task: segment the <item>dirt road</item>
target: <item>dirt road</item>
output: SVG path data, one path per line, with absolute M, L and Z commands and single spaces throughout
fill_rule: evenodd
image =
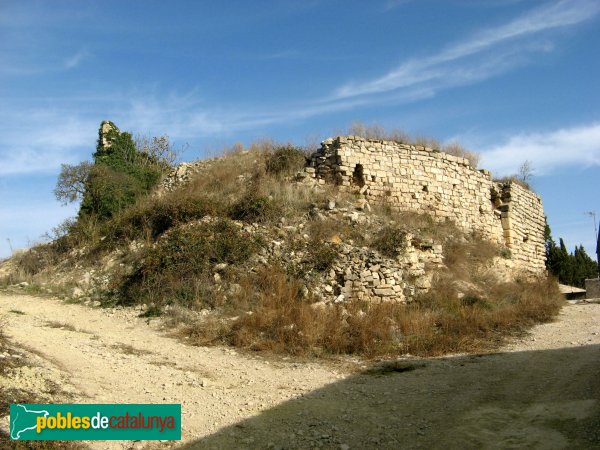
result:
M 600 448 L 600 304 L 568 305 L 563 309 L 557 322 L 536 327 L 531 334 L 494 354 L 425 359 L 408 358 L 364 372 L 349 371 L 328 363 L 272 360 L 240 354 L 230 349 L 189 347 L 171 338 L 144 319 L 137 318 L 134 311 L 94 309 L 57 300 L 18 295 L 0 294 L 0 314 L 5 317 L 7 334 L 16 346 L 28 350 L 33 364 L 20 369 L 13 377 L 0 379 L 1 389 L 20 388 L 35 392 L 48 402 L 182 403 L 183 449 L 328 448 L 334 449 L 397 448 Z M 89 445 L 99 449 L 141 448 L 140 442 L 96 442 Z M 6 417 L 1 426 L 7 428 Z

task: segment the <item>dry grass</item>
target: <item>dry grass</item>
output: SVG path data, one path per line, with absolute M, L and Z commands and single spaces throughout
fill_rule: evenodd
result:
M 532 186 L 527 182 L 523 180 L 517 175 L 509 175 L 511 176 L 506 176 L 501 178 L 495 179 L 494 180 L 495 182 L 507 184 L 511 183 L 515 183 L 528 190 L 532 190 Z
M 348 129 L 347 134 L 358 136 L 368 139 L 385 140 L 408 144 L 412 142 L 410 135 L 401 129 L 386 130 L 383 126 L 375 124 L 369 125 L 359 122 L 353 122 Z
M 322 306 L 313 304 L 310 298 L 304 298 L 301 293 L 301 284 L 276 268 L 269 268 L 258 274 L 256 288 L 259 298 L 250 311 L 233 319 L 226 319 L 213 316 L 209 319 L 184 327 L 182 333 L 194 343 L 203 345 L 221 343 L 257 351 L 268 351 L 298 355 L 355 354 L 369 357 L 404 354 L 427 356 L 460 352 L 479 351 L 493 348 L 507 336 L 523 331 L 533 324 L 550 320 L 556 315 L 563 301 L 555 281 L 543 279 L 491 286 L 483 299 L 470 294 L 459 298 L 458 290 L 449 278 L 442 278 L 431 291 L 410 304 L 353 302 L 341 305 Z
M 438 282 L 433 289 L 410 306 L 411 318 L 409 327 L 415 331 L 413 341 L 408 347 L 410 353 L 428 355 L 486 350 L 502 342 L 506 336 L 522 332 L 532 325 L 549 321 L 559 312 L 563 299 L 555 280 L 543 279 L 502 284 L 491 286 L 485 296 L 481 297 L 469 293 L 459 298 L 456 285 L 447 279 Z
M 48 244 L 44 244 L 25 251 L 14 257 L 13 261 L 16 267 L 15 278 L 20 281 L 21 280 L 29 279 L 43 270 L 45 266 L 55 261 L 54 260 L 48 251 Z
M 458 143 L 454 142 L 443 146 L 439 140 L 426 136 L 419 135 L 413 138 L 407 133 L 399 129 L 387 130 L 382 125 L 366 125 L 357 121 L 351 125 L 348 130 L 348 134 L 360 136 L 366 139 L 371 139 L 392 141 L 403 144 L 411 144 L 430 148 L 467 159 L 472 167 L 477 168 L 480 158 L 480 154 L 468 150 Z
M 147 350 L 136 348 L 132 346 L 127 344 L 119 343 L 120 344 L 115 344 L 110 347 L 119 351 L 124 354 L 129 355 L 138 356 L 151 355 L 154 353 Z
M 77 328 L 74 326 L 70 324 L 58 321 L 48 321 L 43 325 L 49 328 L 51 328 L 75 332 L 87 334 L 93 334 L 91 332 Z
M 461 157 L 467 159 L 472 167 L 477 168 L 479 164 L 481 157 L 479 153 L 473 152 L 468 150 L 458 143 L 451 143 L 440 148 L 440 150 L 451 155 Z
M 367 235 L 373 236 L 384 227 L 393 228 L 405 232 L 411 233 L 414 237 L 416 241 L 432 240 L 438 243 L 443 243 L 463 235 L 463 232 L 458 229 L 455 223 L 450 220 L 438 221 L 433 218 L 429 214 L 419 213 L 411 211 L 400 211 L 385 204 L 376 204 L 372 206 L 374 216 L 384 220 L 380 223 L 366 231 Z
M 443 248 L 444 252 L 444 263 L 449 268 L 452 279 L 471 281 L 471 278 L 477 274 L 474 269 L 484 264 L 492 258 L 500 255 L 500 249 L 496 246 L 488 241 L 479 237 L 475 236 L 468 239 L 451 239 L 446 242 Z

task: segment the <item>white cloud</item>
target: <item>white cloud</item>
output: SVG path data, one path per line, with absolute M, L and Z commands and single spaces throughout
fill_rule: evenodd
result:
M 387 12 L 388 11 L 395 9 L 408 3 L 412 1 L 413 0 L 387 0 L 383 6 L 383 11 Z
M 65 59 L 64 64 L 64 68 L 68 70 L 68 69 L 72 69 L 78 67 L 83 60 L 88 57 L 88 53 L 84 51 L 80 51 Z
M 547 42 L 538 43 L 530 41 L 543 32 L 575 25 L 591 18 L 600 12 L 600 3 L 592 0 L 563 0 L 533 10 L 501 26 L 477 33 L 467 39 L 450 46 L 433 55 L 408 60 L 383 76 L 367 81 L 347 84 L 337 89 L 333 98 L 344 98 L 385 93 L 391 91 L 429 85 L 436 89 L 463 84 L 491 77 L 521 63 L 523 58 L 514 57 L 520 55 L 525 56 L 532 53 L 551 49 Z M 491 62 L 498 60 L 498 52 L 511 54 L 512 61 L 505 61 L 502 68 L 494 71 Z M 469 76 L 461 76 L 459 71 L 475 73 L 481 65 L 489 66 L 487 71 L 474 78 Z M 449 77 L 454 79 L 450 82 L 446 81 Z M 507 44 L 512 47 L 506 49 Z
M 532 163 L 536 175 L 548 175 L 557 169 L 569 166 L 579 166 L 583 167 L 600 166 L 600 122 L 543 133 L 530 133 L 516 135 L 504 143 L 482 151 L 482 159 L 481 166 L 491 170 L 498 175 L 504 175 L 516 173 L 519 167 L 526 159 Z
M 182 97 L 168 97 L 160 100 L 144 98 L 131 102 L 131 111 L 123 110 L 136 116 L 136 125 L 143 129 L 157 129 L 156 125 L 169 129 L 173 136 L 179 135 L 188 136 L 191 129 L 197 134 L 218 134 L 291 121 L 328 113 L 353 109 L 362 106 L 407 103 L 434 96 L 440 90 L 462 85 L 475 83 L 509 71 L 517 67 L 530 63 L 533 55 L 550 52 L 554 49 L 554 45 L 542 32 L 578 24 L 596 15 L 600 10 L 600 3 L 589 0 L 563 0 L 533 10 L 501 26 L 477 33 L 428 57 L 408 60 L 384 76 L 361 83 L 347 84 L 339 88 L 330 96 L 277 107 L 239 108 L 235 106 L 216 108 L 205 105 L 198 101 L 194 92 Z M 390 5 L 406 1 L 392 1 Z
M 19 205 L 11 204 L 10 207 L 0 207 L 0 215 L 3 219 L 2 227 L 0 229 L 0 259 L 11 255 L 11 250 L 26 248 L 34 243 L 44 241 L 43 235 L 69 217 L 74 217 L 77 213 L 77 205 L 71 205 L 67 207 L 60 207 L 57 205 L 30 202 L 25 205 Z
M 0 175 L 57 171 L 62 162 L 75 162 L 90 156 L 94 149 L 97 126 L 102 119 L 110 118 L 126 129 L 141 133 L 166 134 L 175 139 L 200 138 L 206 136 L 228 136 L 237 132 L 372 105 L 409 103 L 434 96 L 439 90 L 480 81 L 530 62 L 531 55 L 551 51 L 554 46 L 547 36 L 537 36 L 540 32 L 577 24 L 600 12 L 600 3 L 587 0 L 557 1 L 534 10 L 501 26 L 477 33 L 434 54 L 420 59 L 408 60 L 386 75 L 363 83 L 345 85 L 330 97 L 301 101 L 284 105 L 244 106 L 232 104 L 219 106 L 207 104 L 196 89 L 182 95 L 157 95 L 158 87 L 141 92 L 122 92 L 107 99 L 94 92 L 68 96 L 43 103 L 54 105 L 52 110 L 28 108 L 16 100 L 5 100 L 0 119 L 7 131 L 0 134 Z M 533 140 L 537 135 L 522 136 L 531 146 L 528 158 L 518 157 L 518 163 L 527 158 L 533 160 L 539 172 L 554 164 L 550 160 L 539 162 Z M 62 70 L 77 67 L 89 54 L 83 50 L 63 60 Z M 490 161 L 490 165 L 505 171 L 512 171 L 515 164 Z M 490 155 L 513 151 L 505 147 L 490 149 Z
M 0 115 L 0 120 L 6 127 L 6 131 L 0 134 L 0 176 L 5 175 L 36 173 L 51 173 L 57 171 L 62 163 L 73 163 L 79 161 L 84 151 L 89 155 L 95 147 L 95 137 L 99 122 L 85 119 L 59 110 L 49 111 L 27 110 L 18 111 L 12 110 L 10 114 Z
M 77 68 L 84 60 L 90 56 L 87 51 L 81 51 L 69 56 L 50 57 L 46 54 L 36 54 L 32 51 L 25 52 L 14 49 L 7 51 L 0 51 L 0 76 L 12 77 L 60 74 L 65 71 Z

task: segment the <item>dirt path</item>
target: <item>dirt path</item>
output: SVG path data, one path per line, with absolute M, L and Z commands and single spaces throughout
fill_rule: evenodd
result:
M 130 311 L 93 309 L 56 300 L 17 295 L 0 294 L 0 313 L 7 319 L 6 332 L 14 343 L 37 354 L 36 367 L 23 369 L 11 379 L 0 379 L 0 388 L 20 387 L 35 391 L 48 401 L 120 403 L 182 403 L 184 448 L 338 448 L 600 448 L 600 304 L 566 305 L 557 322 L 534 328 L 532 335 L 509 346 L 502 353 L 423 360 L 409 359 L 368 372 L 351 373 L 316 362 L 273 361 L 241 355 L 230 349 L 188 347 L 166 336 Z M 130 442 L 91 442 L 94 448 L 121 449 L 141 446 Z

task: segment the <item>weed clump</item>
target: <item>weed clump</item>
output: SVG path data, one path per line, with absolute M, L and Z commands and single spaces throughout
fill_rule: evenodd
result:
M 222 207 L 209 198 L 178 196 L 174 195 L 164 198 L 140 203 L 128 209 L 114 221 L 115 227 L 111 227 L 108 231 L 109 237 L 113 240 L 127 241 L 141 238 L 153 241 L 174 226 L 180 225 L 209 216 L 217 215 Z

